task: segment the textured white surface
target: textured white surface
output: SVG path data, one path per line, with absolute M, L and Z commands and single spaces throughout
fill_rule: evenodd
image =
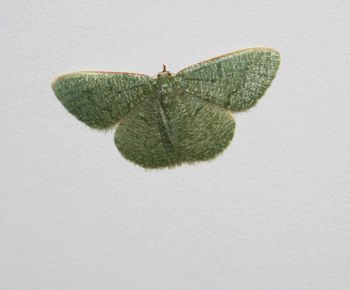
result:
M 350 288 L 350 104 L 349 1 L 198 1 L 2 1 L 0 12 L 0 88 L 0 116 L 1 131 L 0 154 L 0 289 L 17 290 L 162 289 L 173 290 L 252 289 L 345 290 Z M 174 72 L 199 61 L 238 49 L 255 46 L 269 46 L 281 51 L 282 63 L 278 75 L 265 97 L 247 113 L 236 114 L 237 130 L 232 145 L 216 161 L 170 170 L 146 171 L 124 160 L 114 147 L 113 132 L 104 133 L 93 131 L 69 115 L 55 97 L 50 87 L 51 80 L 61 73 L 88 69 L 139 72 L 153 75 L 161 71 L 163 62 Z

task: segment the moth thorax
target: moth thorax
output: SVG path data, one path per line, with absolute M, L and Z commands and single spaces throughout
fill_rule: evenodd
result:
M 160 83 L 158 88 L 160 96 L 161 95 L 168 95 L 173 93 L 173 84 L 171 82 L 167 81 Z

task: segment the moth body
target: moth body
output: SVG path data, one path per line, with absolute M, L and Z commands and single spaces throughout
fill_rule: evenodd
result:
M 125 158 L 145 168 L 171 167 L 184 163 L 190 163 L 212 159 L 222 152 L 229 144 L 234 136 L 235 124 L 232 113 L 247 110 L 253 106 L 264 94 L 274 78 L 278 69 L 280 60 L 278 51 L 267 48 L 253 48 L 230 53 L 186 68 L 173 75 L 163 65 L 163 70 L 155 78 L 141 74 L 96 71 L 71 73 L 59 77 L 52 84 L 55 94 L 67 110 L 81 121 L 92 128 L 105 130 L 117 126 L 114 137 L 115 145 Z
M 160 101 L 161 100 L 166 104 L 170 103 L 171 99 L 175 98 L 177 93 L 176 90 L 176 81 L 174 76 L 167 72 L 164 75 L 164 72 L 160 72 L 162 73 L 159 73 L 156 79 L 156 95 Z

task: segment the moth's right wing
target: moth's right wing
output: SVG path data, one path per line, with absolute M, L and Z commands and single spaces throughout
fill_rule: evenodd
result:
M 280 62 L 280 58 L 279 53 L 275 50 L 267 48 L 251 48 L 223 55 L 191 66 L 181 71 L 175 76 L 184 94 L 194 97 L 200 98 L 211 103 L 233 111 L 244 111 L 251 107 L 262 97 L 274 78 L 278 69 Z
M 78 72 L 66 74 L 59 77 L 52 82 L 52 87 L 57 97 L 66 109 L 78 119 L 93 128 L 100 129 L 107 129 L 114 125 L 124 117 L 145 98 L 153 93 L 153 88 L 154 79 L 149 76 L 140 74 L 109 72 Z

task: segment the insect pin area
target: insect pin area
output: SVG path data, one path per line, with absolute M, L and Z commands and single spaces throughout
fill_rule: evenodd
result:
M 171 74 L 169 71 L 168 72 L 165 64 L 163 64 L 163 70 L 159 73 L 158 73 L 157 77 L 170 76 Z

